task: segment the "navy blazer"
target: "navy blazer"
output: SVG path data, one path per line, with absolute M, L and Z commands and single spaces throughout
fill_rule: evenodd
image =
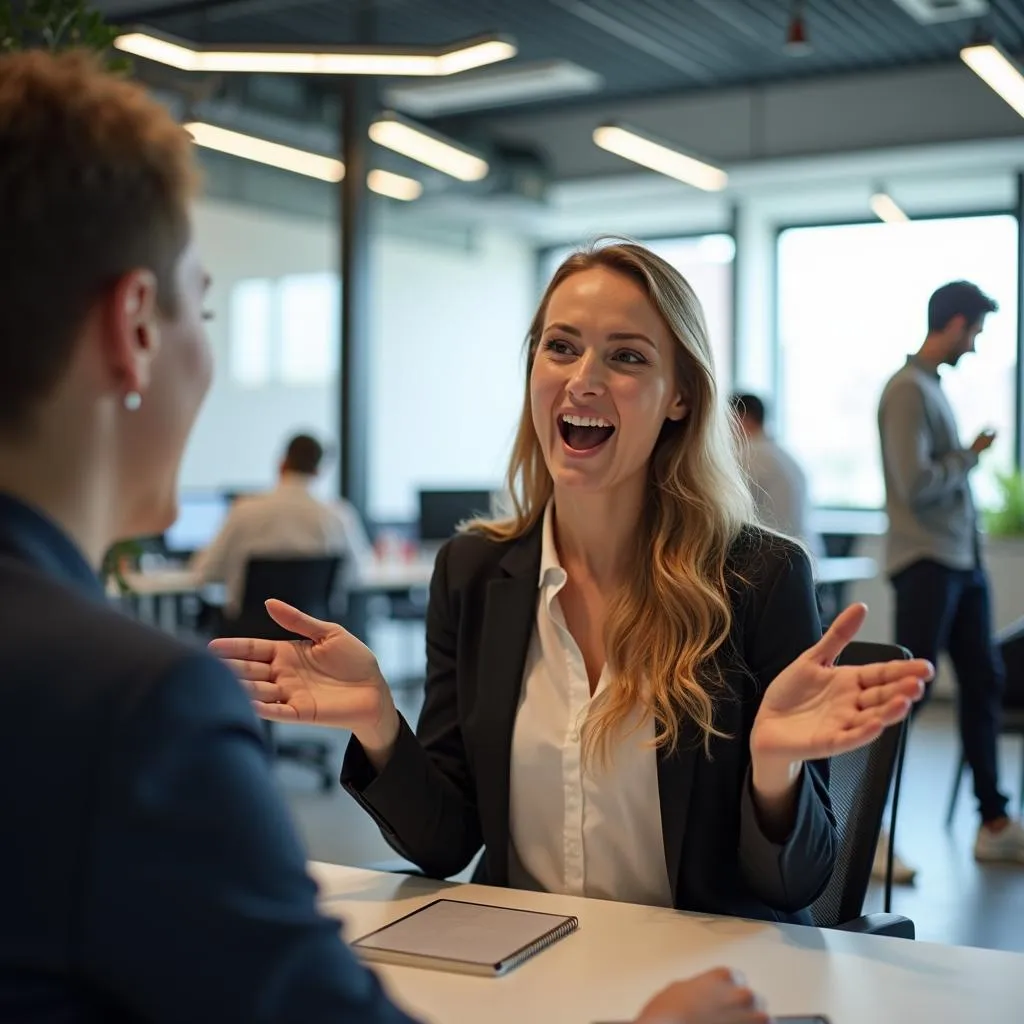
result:
M 390 1004 L 373 975 L 361 967 L 339 939 L 337 922 L 319 915 L 302 848 L 273 782 L 258 723 L 240 686 L 217 660 L 123 616 L 108 605 L 95 575 L 70 540 L 44 516 L 0 493 L 0 777 L 3 781 L 4 842 L 0 845 L 0 1018 L 5 1024 L 113 1022 L 288 1022 L 292 1024 L 407 1024 L 408 1018 Z
M 357 740 L 349 741 L 341 782 L 377 821 L 387 842 L 430 876 L 447 877 L 464 869 L 484 846 L 476 880 L 508 886 L 510 753 L 525 664 L 537 610 L 542 534 L 540 523 L 528 536 L 502 544 L 472 533 L 454 538 L 440 552 L 432 582 L 427 619 L 428 671 L 424 705 L 415 735 L 403 719 L 393 755 L 381 773 L 375 773 Z M 809 561 L 799 546 L 767 532 L 748 527 L 734 544 L 728 566 L 733 621 L 730 635 L 719 656 L 726 690 L 716 701 L 715 723 L 727 738 L 712 737 L 709 757 L 692 722 L 684 721 L 676 750 L 658 750 L 658 779 L 664 849 L 674 907 L 697 912 L 810 923 L 806 909 L 828 885 L 835 861 L 838 842 L 829 798 L 827 761 L 806 764 L 801 777 L 795 826 L 785 843 L 774 843 L 761 829 L 750 789 L 750 732 L 765 689 L 784 667 L 820 639 L 821 631 Z

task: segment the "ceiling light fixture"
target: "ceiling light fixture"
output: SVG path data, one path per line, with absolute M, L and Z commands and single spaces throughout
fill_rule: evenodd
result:
M 343 179 L 345 171 L 343 162 L 337 159 L 230 130 L 204 122 L 194 121 L 183 126 L 190 133 L 196 145 L 232 156 L 260 163 L 327 182 L 336 183 Z M 368 173 L 367 182 L 369 189 L 378 194 L 405 201 L 416 200 L 423 192 L 422 184 L 415 179 L 375 168 Z
M 654 139 L 634 129 L 613 124 L 597 127 L 593 133 L 593 140 L 599 147 L 631 161 L 705 191 L 720 191 L 727 187 L 728 175 L 723 170 L 686 154 L 678 149 Z
M 375 169 L 368 172 L 368 187 L 376 193 L 403 201 L 411 201 L 421 197 L 423 190 L 422 183 L 415 179 L 385 170 Z
M 370 126 L 369 135 L 373 142 L 463 181 L 475 181 L 483 179 L 489 172 L 489 164 L 481 156 L 441 135 L 391 112 L 386 112 L 378 117 Z
M 339 75 L 446 76 L 509 59 L 518 51 L 509 39 L 496 36 L 482 37 L 443 47 L 318 47 L 208 46 L 192 43 L 141 27 L 123 34 L 114 39 L 114 46 L 123 52 L 186 71 L 227 73 L 231 72 Z
M 910 218 L 888 193 L 881 189 L 877 189 L 870 197 L 869 204 L 872 210 L 878 218 L 884 222 L 891 224 L 908 222 Z
M 444 114 L 597 92 L 603 84 L 602 75 L 566 60 L 551 60 L 511 64 L 489 68 L 452 78 L 398 84 L 386 93 L 388 104 L 415 116 L 428 117 Z
M 994 42 L 978 42 L 961 49 L 960 56 L 965 64 L 1022 117 L 1024 117 L 1024 75 L 1014 61 Z
M 793 0 L 784 49 L 786 54 L 790 56 L 805 56 L 814 51 L 809 39 L 803 15 L 803 5 L 802 0 Z

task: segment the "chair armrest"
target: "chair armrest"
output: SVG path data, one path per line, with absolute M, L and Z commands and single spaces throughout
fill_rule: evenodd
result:
M 841 930 L 860 934 L 877 935 L 904 938 L 913 940 L 915 936 L 915 926 L 911 919 L 897 914 L 873 913 L 859 917 L 836 926 L 837 930 Z

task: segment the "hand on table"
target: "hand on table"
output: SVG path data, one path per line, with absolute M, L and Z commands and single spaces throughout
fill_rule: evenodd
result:
M 835 665 L 836 659 L 862 626 L 868 609 L 860 603 L 844 609 L 818 643 L 806 651 L 778 675 L 768 687 L 753 726 L 750 743 L 756 790 L 758 773 L 767 778 L 773 767 L 783 766 L 791 776 L 803 761 L 829 757 L 858 749 L 875 739 L 886 727 L 902 720 L 924 693 L 925 683 L 933 677 L 934 667 L 924 659 L 900 660 L 863 665 Z
M 227 638 L 211 641 L 210 648 L 230 667 L 251 695 L 257 713 L 267 720 L 325 725 L 352 730 L 377 768 L 385 761 L 398 733 L 398 714 L 373 652 L 338 624 L 317 620 L 282 601 L 267 601 L 268 614 L 283 628 L 308 639 L 282 642 L 250 638 Z
M 672 985 L 656 995 L 643 1009 L 634 1024 L 769 1024 L 770 1019 L 756 996 L 745 984 L 743 979 L 727 968 L 717 968 L 701 975 Z

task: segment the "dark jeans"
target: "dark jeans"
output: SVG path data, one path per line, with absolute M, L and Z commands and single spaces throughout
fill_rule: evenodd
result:
M 1004 685 L 1004 667 L 992 637 L 989 591 L 985 573 L 979 566 L 972 570 L 955 570 L 928 560 L 916 562 L 891 578 L 895 591 L 895 641 L 909 649 L 914 657 L 926 658 L 937 665 L 940 652 L 947 651 L 955 667 L 958 689 L 958 713 L 962 748 L 973 775 L 975 793 L 983 823 L 1005 816 L 1007 799 L 998 789 L 997 746 Z

